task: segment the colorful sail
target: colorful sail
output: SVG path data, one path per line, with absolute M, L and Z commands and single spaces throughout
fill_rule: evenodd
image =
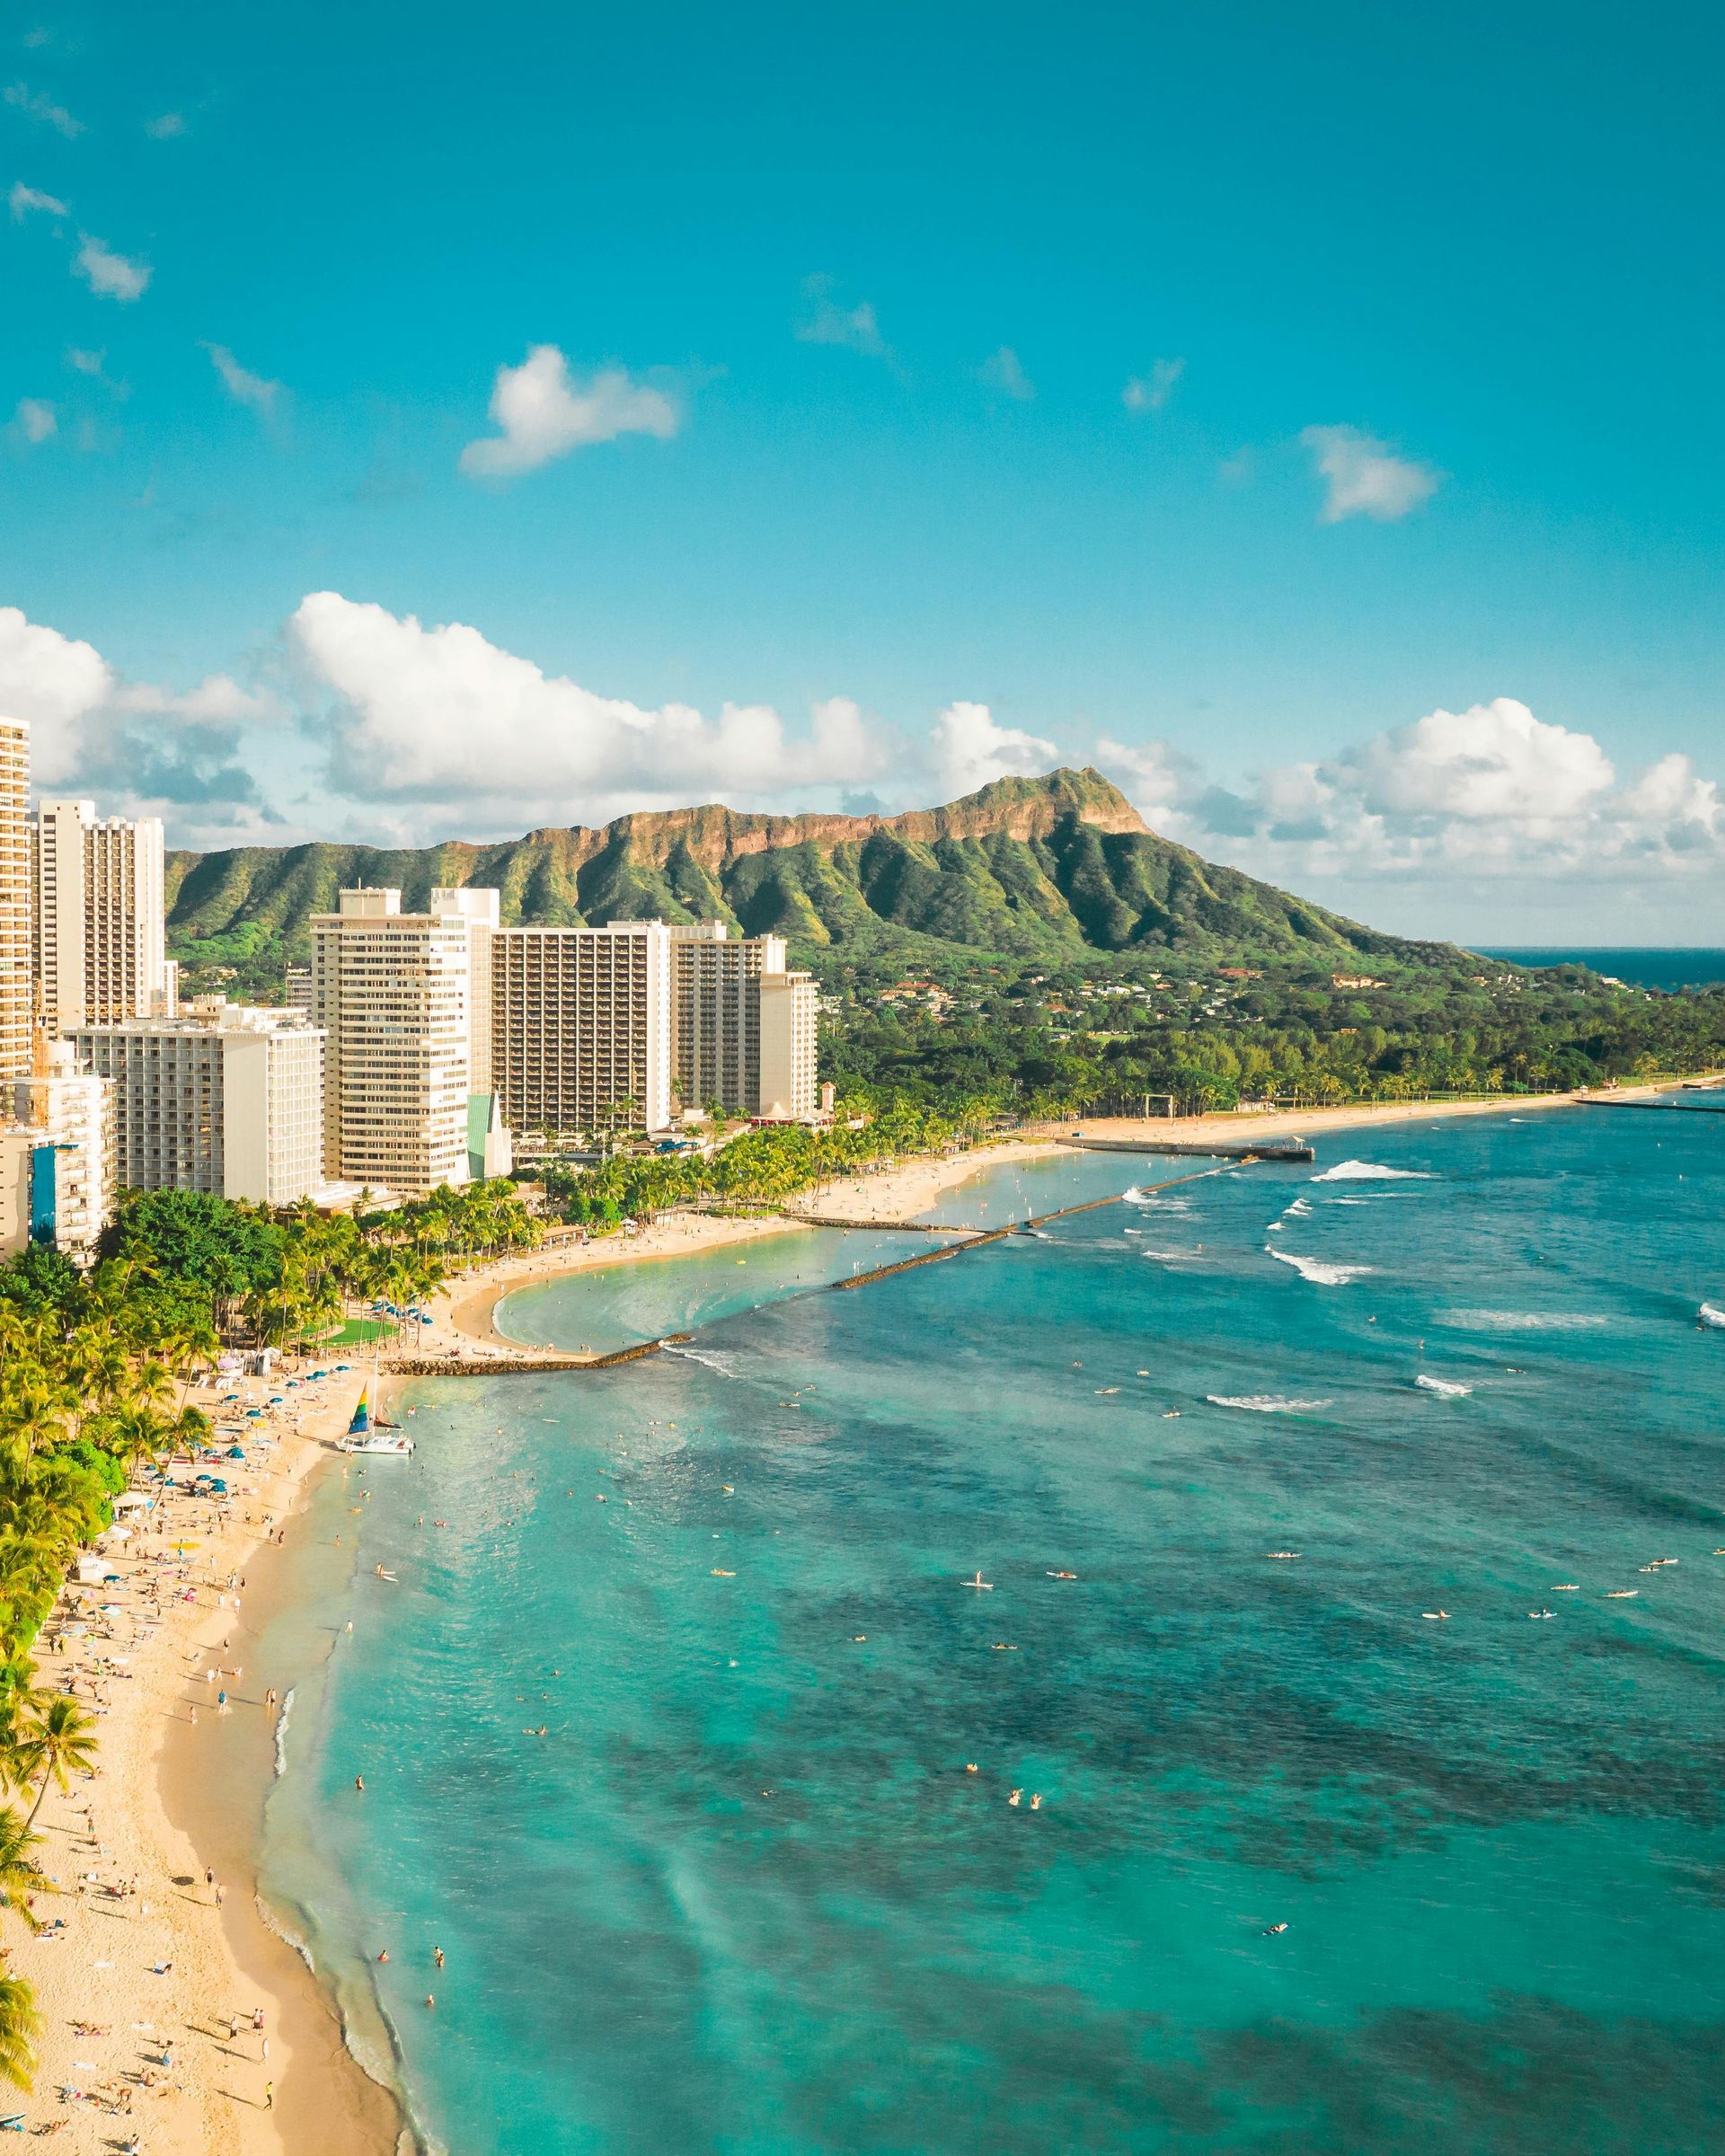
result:
M 371 1426 L 368 1404 L 368 1388 L 363 1388 L 349 1424 L 349 1436 L 368 1433 Z

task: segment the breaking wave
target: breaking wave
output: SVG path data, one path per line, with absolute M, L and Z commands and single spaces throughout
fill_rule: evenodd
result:
M 1699 1307 L 1698 1315 L 1701 1324 L 1712 1329 L 1725 1330 L 1725 1310 L 1704 1301 Z
M 1330 1399 L 1301 1400 L 1278 1395 L 1257 1394 L 1245 1396 L 1206 1396 L 1209 1403 L 1230 1409 L 1256 1412 L 1297 1414 L 1319 1411 L 1333 1404 Z
M 1362 1276 L 1371 1273 L 1375 1268 L 1368 1265 L 1339 1263 L 1278 1250 L 1266 1245 L 1267 1253 L 1278 1261 L 1294 1267 L 1303 1278 L 1314 1285 L 1345 1286 Z
M 1442 1322 L 1464 1329 L 1496 1330 L 1569 1330 L 1603 1328 L 1611 1321 L 1605 1316 L 1559 1312 L 1526 1312 L 1479 1309 L 1451 1310 L 1438 1313 Z
M 1444 1397 L 1463 1397 L 1472 1394 L 1473 1387 L 1458 1382 L 1448 1381 L 1425 1374 L 1419 1374 L 1413 1383 L 1419 1388 Z
M 1435 1180 L 1430 1171 L 1419 1171 L 1350 1160 L 1331 1166 L 1311 1179 L 1314 1182 L 1326 1182 L 1375 1180 Z
M 296 1694 L 296 1686 L 290 1686 L 284 1695 L 275 1730 L 274 1756 L 275 1779 L 279 1779 L 286 1771 L 286 1739 L 289 1719 Z
M 691 1346 L 666 1346 L 661 1351 L 664 1355 L 679 1356 L 697 1362 L 729 1378 L 736 1377 L 734 1365 L 725 1357 L 712 1351 Z

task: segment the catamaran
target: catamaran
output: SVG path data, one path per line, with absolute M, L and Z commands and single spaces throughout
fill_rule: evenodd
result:
M 415 1441 L 394 1425 L 373 1418 L 370 1410 L 370 1393 L 377 1380 L 375 1358 L 373 1381 L 363 1386 L 346 1435 L 337 1441 L 337 1449 L 346 1454 L 376 1456 L 404 1456 L 412 1454 Z

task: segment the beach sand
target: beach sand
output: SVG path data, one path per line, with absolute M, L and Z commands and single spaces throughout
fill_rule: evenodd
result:
M 274 1451 L 260 1456 L 249 1425 L 248 1461 L 229 1463 L 230 1516 L 185 1495 L 157 1504 L 151 1524 L 112 1559 L 119 1586 L 67 1595 L 92 1610 L 114 1604 L 113 1638 L 68 1637 L 56 1653 L 39 1642 L 40 1683 L 56 1686 L 103 1654 L 117 1666 L 105 1680 L 77 1679 L 82 1700 L 103 1697 L 98 1776 L 49 1794 L 38 1818 L 41 1865 L 59 1888 L 36 1897 L 37 1919 L 65 1928 L 36 1940 L 11 1925 L 12 1966 L 35 1985 L 44 2024 L 34 2094 L 0 2104 L 24 2112 L 31 2127 L 66 2120 L 57 2148 L 109 2152 L 136 2131 L 148 2156 L 372 2156 L 396 2149 L 400 2120 L 394 2099 L 365 2076 L 344 2046 L 334 2013 L 301 1957 L 263 1922 L 255 1900 L 256 1826 L 273 1764 L 273 1728 L 249 1649 L 268 1611 L 276 1545 L 265 1540 L 302 1502 L 307 1476 L 330 1456 L 328 1439 L 345 1428 L 361 1379 L 358 1371 L 326 1383 L 296 1434 L 293 1410 L 277 1410 Z M 62 2089 L 130 2097 L 129 2117 L 59 2096 Z M 279 1382 L 226 1382 L 198 1405 L 235 1390 L 265 1400 Z M 161 1582 L 159 1623 L 141 1588 Z M 184 1563 L 154 1561 L 184 1541 Z M 80 2036 L 77 2021 L 104 2032 Z

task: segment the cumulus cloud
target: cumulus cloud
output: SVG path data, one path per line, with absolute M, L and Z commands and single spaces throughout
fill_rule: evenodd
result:
M 987 705 L 960 700 L 941 712 L 933 732 L 934 770 L 942 800 L 957 798 L 1005 775 L 1037 775 L 1058 763 L 1058 750 L 1054 743 L 995 722 Z
M 1349 426 L 1309 426 L 1298 438 L 1311 452 L 1326 490 L 1319 521 L 1331 524 L 1358 514 L 1381 521 L 1397 520 L 1425 503 L 1441 482 L 1442 473 L 1396 455 L 1384 443 Z
M 881 334 L 873 304 L 863 300 L 847 308 L 834 297 L 834 278 L 818 273 L 804 279 L 803 291 L 809 311 L 794 326 L 793 335 L 801 341 L 844 347 L 874 358 L 891 358 L 891 351 Z
M 1002 394 L 1017 401 L 1030 401 L 1035 397 L 1035 386 L 1028 377 L 1015 351 L 1004 344 L 984 362 L 979 376 L 986 385 Z
M 79 249 L 74 261 L 74 273 L 83 277 L 93 293 L 124 303 L 135 302 L 142 296 L 153 274 L 149 265 L 126 258 L 90 234 L 81 233 Z
M 20 400 L 14 413 L 13 426 L 20 437 L 28 444 L 33 446 L 49 439 L 58 430 L 58 419 L 54 404 L 35 398 L 26 397 Z
M 543 819 L 558 820 L 624 797 L 636 806 L 721 798 L 730 800 L 871 780 L 883 768 L 884 744 L 871 736 L 855 704 L 840 697 L 815 706 L 807 735 L 792 737 L 768 706 L 725 704 L 715 720 L 686 704 L 646 708 L 591 691 L 491 643 L 477 629 L 460 623 L 433 625 L 328 591 L 307 596 L 288 623 L 289 644 L 311 684 L 332 699 L 330 720 L 338 763 L 356 790 L 410 801 L 511 804 Z
M 8 86 L 3 93 L 4 102 L 50 127 L 67 139 L 74 139 L 84 130 L 84 124 L 43 93 L 31 91 L 27 84 L 17 82 Z
M 553 344 L 534 346 L 521 366 L 499 367 L 489 410 L 500 433 L 469 443 L 460 455 L 460 469 L 471 477 L 506 478 L 529 472 L 580 446 L 608 441 L 626 433 L 645 433 L 664 440 L 676 434 L 680 418 L 676 405 L 663 391 L 635 380 L 621 368 L 603 369 L 583 383 L 571 376 L 563 353 Z
M 16 606 L 0 606 L 0 711 L 31 722 L 32 776 L 38 786 L 83 787 L 116 808 L 171 813 L 187 806 L 257 807 L 257 783 L 240 758 L 242 730 L 274 716 L 270 700 L 248 693 L 225 675 L 212 676 L 186 694 L 124 679 L 91 644 L 29 620 Z
M 230 397 L 267 419 L 272 416 L 282 387 L 279 382 L 264 378 L 240 365 L 226 347 L 207 342 L 203 346 Z
M 1297 888 L 1336 879 L 1358 886 L 1390 879 L 1452 887 L 1481 878 L 1499 883 L 1626 882 L 1694 874 L 1725 875 L 1725 805 L 1717 782 L 1699 775 L 1686 755 L 1668 754 L 1624 782 L 1595 737 L 1536 717 L 1524 702 L 1504 697 L 1456 712 L 1440 709 L 1320 760 L 1254 772 L 1236 791 L 1211 784 L 1197 765 L 1158 745 L 1138 749 L 1105 740 L 1098 753 L 1154 828 Z
M 1161 411 L 1167 402 L 1184 371 L 1186 363 L 1183 358 L 1155 358 L 1147 376 L 1132 377 L 1126 384 L 1121 393 L 1122 402 L 1128 411 L 1135 414 Z
M 31 212 L 40 212 L 62 218 L 69 214 L 66 205 L 46 192 L 31 187 L 21 181 L 16 181 L 8 193 L 8 204 L 11 219 L 13 223 L 22 223 Z

